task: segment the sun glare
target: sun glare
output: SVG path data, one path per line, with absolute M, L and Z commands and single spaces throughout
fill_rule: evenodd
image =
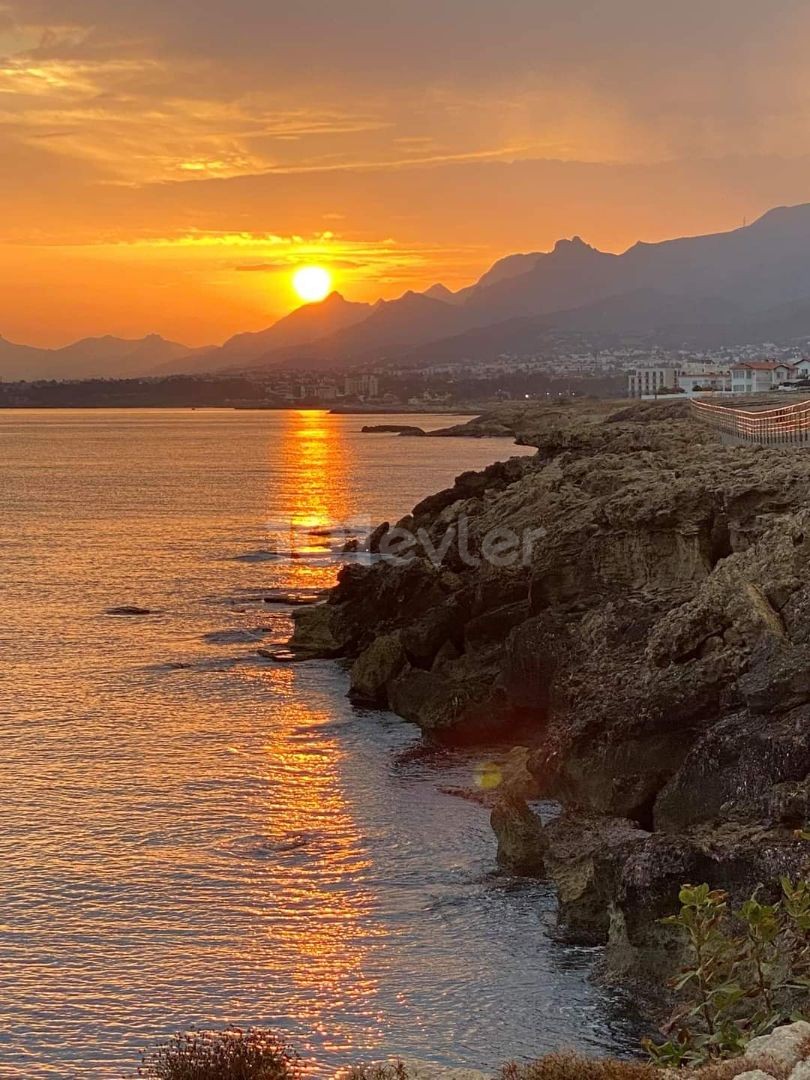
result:
M 308 303 L 319 302 L 328 296 L 332 288 L 332 278 L 330 272 L 323 267 L 315 266 L 306 266 L 297 270 L 293 277 L 293 287 L 299 298 Z

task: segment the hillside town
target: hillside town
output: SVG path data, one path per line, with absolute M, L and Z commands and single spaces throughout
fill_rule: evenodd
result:
M 734 352 L 697 356 L 633 349 L 552 356 L 499 356 L 486 363 L 424 366 L 420 368 L 389 365 L 366 371 L 273 370 L 125 379 L 0 381 L 0 407 L 156 407 L 163 406 L 268 408 L 317 407 L 339 410 L 396 411 L 468 409 L 485 402 L 557 398 L 654 398 L 665 395 L 748 394 L 780 390 L 810 391 L 810 359 L 760 347 L 745 347 Z

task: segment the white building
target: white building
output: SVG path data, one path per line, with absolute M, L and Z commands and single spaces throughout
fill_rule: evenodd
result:
M 745 361 L 731 365 L 732 387 L 732 392 L 746 394 L 765 392 L 775 389 L 781 384 L 795 377 L 793 364 L 774 361 Z
M 672 392 L 678 389 L 678 368 L 670 366 L 645 366 L 635 368 L 630 371 L 628 378 L 629 396 L 636 398 L 656 395 L 667 391 Z
M 678 384 L 681 390 L 688 396 L 703 392 L 730 392 L 732 387 L 732 379 L 730 371 L 715 370 L 705 371 L 701 370 L 695 371 L 680 371 L 678 377 Z
M 363 399 L 376 399 L 379 395 L 379 380 L 377 374 L 363 374 L 347 375 L 344 380 L 344 394 L 349 397 L 359 397 Z

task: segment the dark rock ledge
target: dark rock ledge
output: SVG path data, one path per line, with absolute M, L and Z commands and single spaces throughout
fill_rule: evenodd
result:
M 653 984 L 676 963 L 676 940 L 657 920 L 675 909 L 680 884 L 705 880 L 739 898 L 781 875 L 806 873 L 809 847 L 794 834 L 810 817 L 810 458 L 806 451 L 724 447 L 691 421 L 683 404 L 560 412 L 538 409 L 513 422 L 519 442 L 538 447 L 538 454 L 460 477 L 454 487 L 424 500 L 399 526 L 439 542 L 448 527 L 465 519 L 473 555 L 494 527 L 545 530 L 524 566 L 469 565 L 452 546 L 441 567 L 420 556 L 403 565 L 346 566 L 324 605 L 298 611 L 292 645 L 306 654 L 353 659 L 351 696 L 365 706 L 389 708 L 419 725 L 428 737 L 457 744 L 496 740 L 528 746 L 527 767 L 534 791 L 504 791 L 493 812 L 501 864 L 516 872 L 547 875 L 559 892 L 561 931 L 576 941 L 604 944 L 611 974 Z M 561 802 L 563 817 L 542 828 L 527 809 L 526 794 Z

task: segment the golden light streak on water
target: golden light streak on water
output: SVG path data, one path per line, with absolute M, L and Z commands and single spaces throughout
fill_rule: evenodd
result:
M 345 518 L 396 519 L 426 494 L 446 486 L 455 474 L 514 451 L 506 442 L 409 440 L 359 435 L 360 418 L 304 413 L 199 412 L 0 412 L 2 474 L 0 644 L 0 1074 L 3 1080 L 104 1080 L 133 1071 L 140 1048 L 191 1027 L 265 1026 L 291 1037 L 319 1079 L 351 1061 L 399 1054 L 480 1065 L 558 1045 L 621 1046 L 622 1028 L 586 977 L 592 957 L 554 945 L 544 931 L 552 900 L 542 885 L 513 883 L 494 874 L 494 842 L 482 809 L 442 793 L 442 787 L 468 785 L 477 758 L 422 752 L 416 729 L 388 715 L 354 710 L 346 700 L 346 673 L 332 662 L 285 666 L 259 658 L 256 647 L 289 634 L 289 612 L 265 601 L 275 590 L 329 584 L 340 565 L 317 538 L 305 560 L 278 555 L 292 520 L 319 530 Z M 105 609 L 134 602 L 155 612 L 146 618 L 111 618 Z M 442 425 L 443 418 L 407 417 L 409 423 Z

